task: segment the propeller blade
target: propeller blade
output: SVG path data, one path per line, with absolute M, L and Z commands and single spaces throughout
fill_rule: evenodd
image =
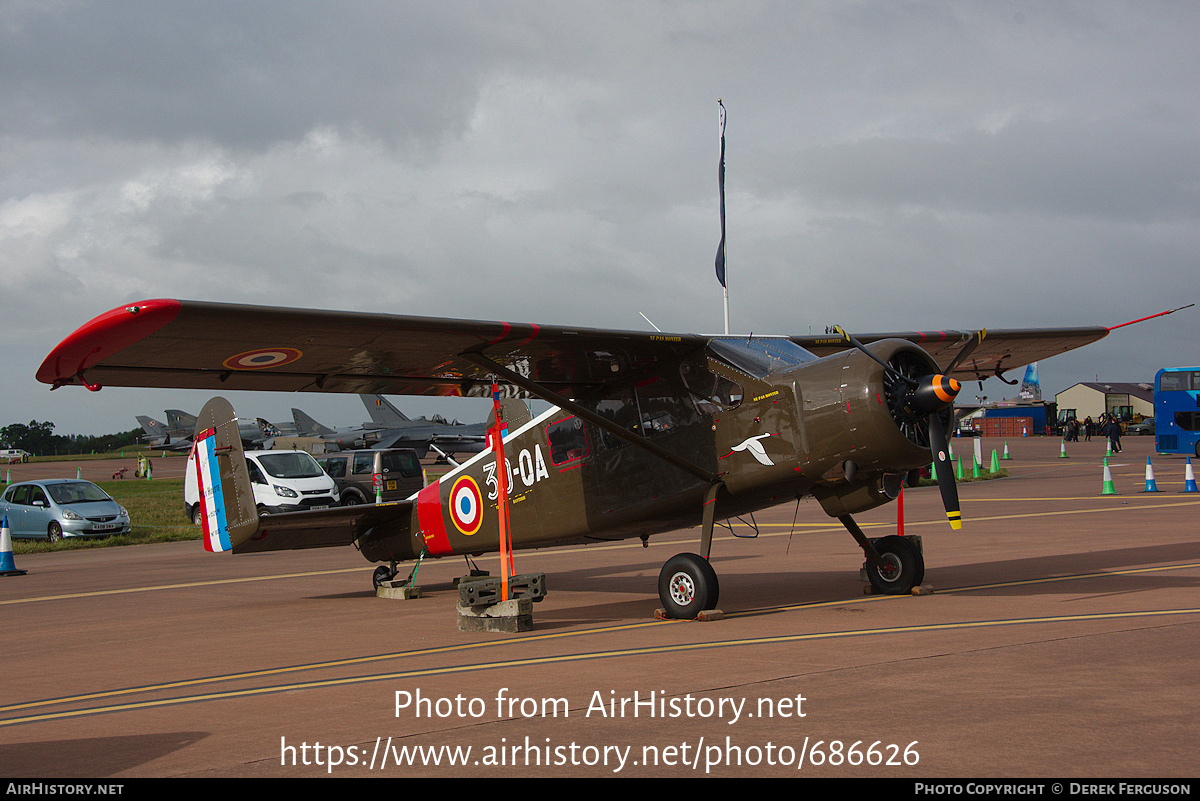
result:
M 949 456 L 946 432 L 939 412 L 930 412 L 928 419 L 931 445 L 937 468 L 937 478 L 946 514 L 952 529 L 957 530 L 962 529 L 961 514 L 954 474 Z
M 886 372 L 903 381 L 915 388 L 918 384 L 913 379 L 898 372 L 894 367 L 883 360 L 868 349 L 859 341 L 840 326 L 837 325 L 833 326 L 843 339 L 843 341 L 862 352 L 882 366 Z
M 952 373 L 960 363 L 961 363 L 974 351 L 986 336 L 986 329 L 982 329 L 972 336 L 955 357 L 952 361 L 945 369 L 946 374 Z

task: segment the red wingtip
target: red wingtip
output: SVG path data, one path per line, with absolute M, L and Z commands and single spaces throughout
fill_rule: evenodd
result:
M 170 323 L 181 310 L 181 302 L 170 299 L 155 299 L 128 304 L 100 315 L 77 329 L 52 350 L 37 371 L 37 380 L 55 387 L 75 381 L 86 383 L 80 376 L 85 370 Z

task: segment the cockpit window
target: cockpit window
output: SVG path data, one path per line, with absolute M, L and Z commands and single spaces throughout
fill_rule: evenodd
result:
M 816 356 L 788 339 L 778 338 L 723 338 L 713 338 L 709 346 L 713 355 L 737 369 L 756 377 L 763 378 L 777 371 L 816 360 Z

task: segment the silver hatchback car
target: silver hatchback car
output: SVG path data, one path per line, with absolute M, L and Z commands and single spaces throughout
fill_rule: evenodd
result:
M 12 538 L 44 538 L 54 542 L 66 537 L 99 537 L 130 533 L 129 513 L 95 484 L 83 480 L 50 479 L 17 483 L 6 489 L 0 499 L 0 514 L 7 517 Z

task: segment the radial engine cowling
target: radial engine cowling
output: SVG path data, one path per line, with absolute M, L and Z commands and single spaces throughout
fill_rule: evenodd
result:
M 799 368 L 796 380 L 808 453 L 803 472 L 815 482 L 812 492 L 829 515 L 838 516 L 873 508 L 897 497 L 905 473 L 933 462 L 930 414 L 939 416 L 946 431 L 953 423 L 953 402 L 958 383 L 942 377 L 935 361 L 919 347 L 903 340 L 883 340 L 867 347 L 891 368 L 887 369 L 859 350 L 848 350 Z

